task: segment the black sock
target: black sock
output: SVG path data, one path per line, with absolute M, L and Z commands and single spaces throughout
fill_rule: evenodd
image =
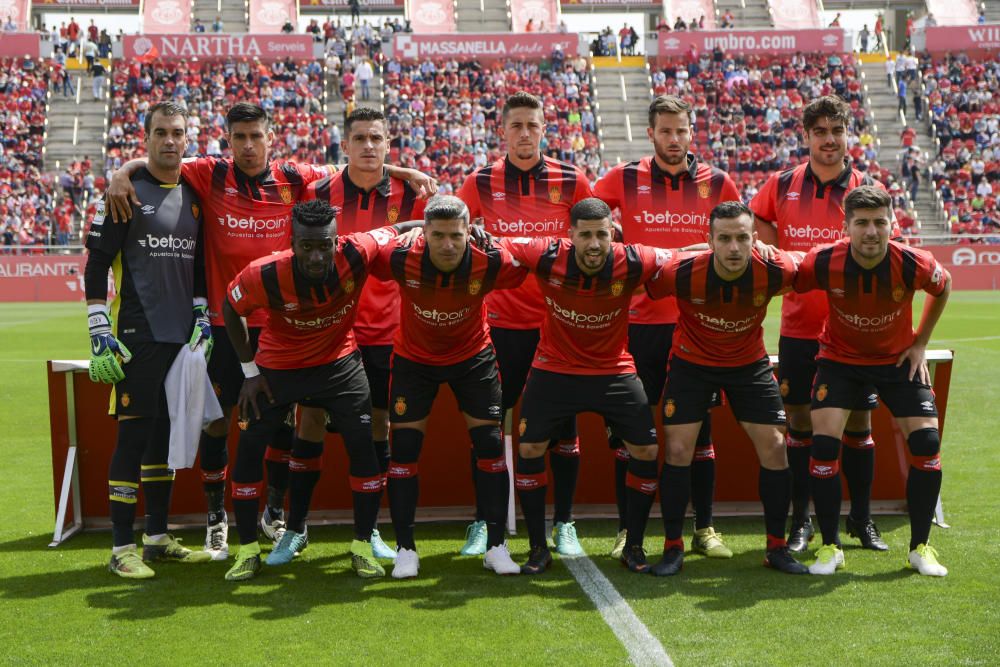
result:
M 487 526 L 487 549 L 498 546 L 504 542 L 504 534 L 509 498 L 509 477 L 501 432 L 499 425 L 484 425 L 474 427 L 469 430 L 471 440 L 477 453 L 477 463 L 475 472 L 477 496 L 477 505 L 482 505 L 480 512 Z
M 711 458 L 704 454 L 704 449 L 699 447 L 696 451 L 694 460 L 691 466 L 691 502 L 693 506 L 695 517 L 695 529 L 702 529 L 711 526 L 713 522 L 713 503 L 715 487 L 716 468 L 713 450 Z
M 691 484 L 690 466 L 674 466 L 664 462 L 660 479 L 660 500 L 666 540 L 677 540 L 682 538 L 684 520 L 690 496 Z
M 419 496 L 419 477 L 416 463 L 404 464 L 393 462 L 394 473 L 402 470 L 404 466 L 411 471 L 405 476 L 389 476 L 387 488 L 389 499 L 391 517 L 395 533 L 397 546 L 406 549 L 415 550 L 414 532 L 415 514 Z
M 303 534 L 313 491 L 320 477 L 322 466 L 323 442 L 309 441 L 296 437 L 293 447 L 292 456 L 289 462 L 289 511 L 286 525 L 289 530 Z
M 809 461 L 812 442 L 812 431 L 806 431 L 801 432 L 789 430 L 787 454 L 792 477 L 791 489 L 792 515 L 792 521 L 796 524 L 804 523 L 809 517 L 810 485 Z
M 225 482 L 220 483 L 204 483 L 204 489 L 206 498 L 207 510 L 207 525 L 211 526 L 220 523 L 225 519 L 224 498 L 224 494 Z
M 137 503 L 141 462 L 149 437 L 153 421 L 147 418 L 119 420 L 117 441 L 109 466 L 108 477 L 110 517 L 112 523 L 113 547 L 135 544 L 134 523 Z
M 919 545 L 928 543 L 934 512 L 939 495 L 942 481 L 942 470 L 926 470 L 911 466 L 909 472 L 906 488 L 907 501 L 911 532 L 910 547 L 911 552 Z
M 527 527 L 530 547 L 533 548 L 546 545 L 545 526 L 545 499 L 547 487 L 547 476 L 545 470 L 545 457 L 527 459 L 519 455 L 516 464 L 515 484 Z
M 272 520 L 282 520 L 284 515 L 284 501 L 286 493 L 286 489 L 278 489 L 268 484 L 266 502 L 269 514 Z M 285 468 L 287 473 L 287 464 Z
M 377 440 L 373 441 L 377 461 L 380 472 L 384 475 L 386 474 L 389 466 L 390 460 L 389 439 Z
M 202 431 L 199 442 L 200 467 L 207 508 L 207 525 L 214 525 L 222 522 L 224 515 L 224 500 L 228 458 L 227 435 L 214 436 Z
M 370 431 L 362 430 L 341 431 L 349 461 L 349 480 L 352 491 L 355 540 L 370 541 L 378 516 L 385 479 L 380 471 Z
M 294 429 L 286 423 L 282 423 L 281 427 L 275 434 L 265 452 L 265 465 L 267 473 L 267 506 L 272 517 L 282 517 L 285 503 L 285 498 L 289 484 L 289 475 L 288 464 L 294 442 Z
M 630 456 L 627 449 L 623 445 L 615 449 L 615 460 L 614 471 L 617 511 L 618 511 L 618 531 L 626 530 L 626 522 L 628 502 L 628 496 L 626 482 Z
M 772 470 L 761 467 L 759 472 L 758 489 L 764 512 L 765 526 L 769 544 L 785 543 L 784 534 L 789 508 L 791 492 L 791 469 Z
M 629 460 L 627 479 L 628 511 L 626 548 L 635 545 L 642 546 L 650 512 L 656 492 L 657 484 L 657 460 L 640 460 L 633 457 Z
M 174 473 L 164 464 L 157 466 L 150 466 L 144 465 L 141 476 L 145 507 L 146 535 L 159 535 L 167 532 L 169 509 Z
M 562 522 L 566 523 L 572 521 L 572 509 L 579 472 L 580 462 L 579 445 L 577 440 L 560 440 L 551 445 L 550 454 L 550 464 L 552 471 L 552 478 L 554 497 L 554 510 L 553 521 L 557 523 Z
M 236 519 L 236 523 L 240 539 L 240 544 L 248 544 L 257 542 L 257 522 L 259 506 L 259 498 L 245 499 L 232 498 L 232 503 Z
M 874 477 L 875 457 L 875 451 L 873 446 L 865 446 L 870 439 L 870 431 L 858 432 L 845 431 L 842 441 L 842 469 L 850 495 L 850 515 L 852 519 L 862 521 L 870 518 L 870 505 L 871 491 Z
M 839 519 L 841 504 L 841 478 L 839 470 L 839 458 L 840 440 L 831 436 L 813 435 L 810 464 L 811 490 L 817 518 L 822 535 L 824 545 L 832 544 L 839 545 Z
M 479 485 L 478 464 L 478 459 L 475 448 L 470 448 L 470 468 L 474 494 L 475 504 L 475 521 L 485 521 L 485 499 Z

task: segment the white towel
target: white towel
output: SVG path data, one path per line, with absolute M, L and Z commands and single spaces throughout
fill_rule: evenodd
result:
M 207 362 L 200 347 L 193 350 L 187 345 L 183 345 L 164 380 L 171 426 L 170 430 L 168 464 L 171 469 L 189 468 L 193 466 L 198 450 L 201 431 L 205 425 L 223 417 L 222 411 L 207 374 Z

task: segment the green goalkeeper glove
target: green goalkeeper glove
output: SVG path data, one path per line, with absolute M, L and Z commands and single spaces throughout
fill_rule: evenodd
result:
M 88 321 L 91 344 L 91 356 L 89 364 L 89 376 L 92 381 L 104 383 L 116 383 L 124 378 L 124 373 L 120 364 L 126 364 L 131 360 L 132 356 L 128 349 L 112 335 L 111 321 L 104 305 L 90 305 L 88 309 Z
M 193 310 L 195 320 L 193 330 L 189 342 L 189 346 L 191 350 L 197 349 L 200 345 L 206 359 L 210 358 L 214 343 L 211 326 L 207 310 L 207 302 L 203 299 L 196 298 L 194 304 Z

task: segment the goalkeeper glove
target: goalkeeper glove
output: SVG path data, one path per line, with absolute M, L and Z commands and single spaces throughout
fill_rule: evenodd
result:
M 124 373 L 120 364 L 129 362 L 132 356 L 126 347 L 112 335 L 111 322 L 105 305 L 90 305 L 88 309 L 88 321 L 91 344 L 91 356 L 89 364 L 89 376 L 92 381 L 104 383 L 116 383 L 124 378 Z
M 189 346 L 191 350 L 195 350 L 201 344 L 206 360 L 210 358 L 214 343 L 211 326 L 207 310 L 207 303 L 204 299 L 196 298 L 194 304 L 193 310 L 195 320 L 193 330 L 189 342 Z

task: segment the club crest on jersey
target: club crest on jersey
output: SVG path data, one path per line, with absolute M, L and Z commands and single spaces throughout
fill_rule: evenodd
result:
M 191 213 L 194 218 L 199 218 L 201 213 L 199 205 L 196 203 L 191 203 Z
M 519 435 L 522 436 L 526 433 L 527 421 L 525 418 L 521 418 L 518 428 Z
M 613 282 L 611 286 L 611 294 L 616 297 L 621 295 L 623 291 L 624 287 L 624 281 L 618 280 Z
M 787 378 L 782 380 L 779 389 L 782 397 L 787 397 L 790 391 L 789 382 Z
M 556 204 L 561 201 L 561 190 L 557 187 L 552 187 L 549 191 L 549 196 L 550 202 Z
M 397 205 L 393 205 L 388 208 L 387 214 L 387 222 L 391 225 L 396 223 L 399 217 L 399 209 Z
M 342 287 L 344 292 L 349 294 L 353 292 L 355 288 L 355 282 L 353 278 L 347 277 L 342 283 Z
M 664 406 L 664 414 L 666 418 L 672 418 L 675 413 L 676 409 L 676 405 L 674 399 L 667 399 L 667 400 Z
M 291 204 L 292 200 L 292 194 L 290 186 L 285 185 L 281 185 L 278 189 L 279 195 L 281 199 L 284 204 Z
M 896 285 L 893 289 L 892 293 L 892 297 L 895 302 L 901 302 L 904 296 L 904 288 L 900 285 Z
M 828 394 L 828 386 L 825 384 L 821 384 L 816 390 L 815 396 L 817 401 L 821 402 L 824 401 Z
M 761 292 L 759 292 L 754 295 L 753 299 L 753 303 L 755 307 L 759 307 L 763 305 L 765 301 L 765 295 Z
M 395 413 L 399 416 L 403 416 L 407 411 L 407 407 L 405 397 L 400 396 L 397 397 L 394 405 L 394 409 Z
M 212 384 L 212 388 L 214 393 L 217 398 L 221 396 L 222 392 L 222 388 L 220 384 L 217 382 L 213 383 Z
M 705 181 L 698 184 L 697 189 L 699 197 L 703 199 L 709 198 L 711 191 L 711 185 L 709 181 Z
M 469 282 L 468 286 L 468 290 L 469 294 L 475 296 L 480 292 L 482 285 L 482 281 L 478 279 L 474 279 Z
M 130 405 L 131 398 L 130 400 L 130 394 L 126 392 L 122 394 L 120 401 L 122 406 L 126 408 Z

